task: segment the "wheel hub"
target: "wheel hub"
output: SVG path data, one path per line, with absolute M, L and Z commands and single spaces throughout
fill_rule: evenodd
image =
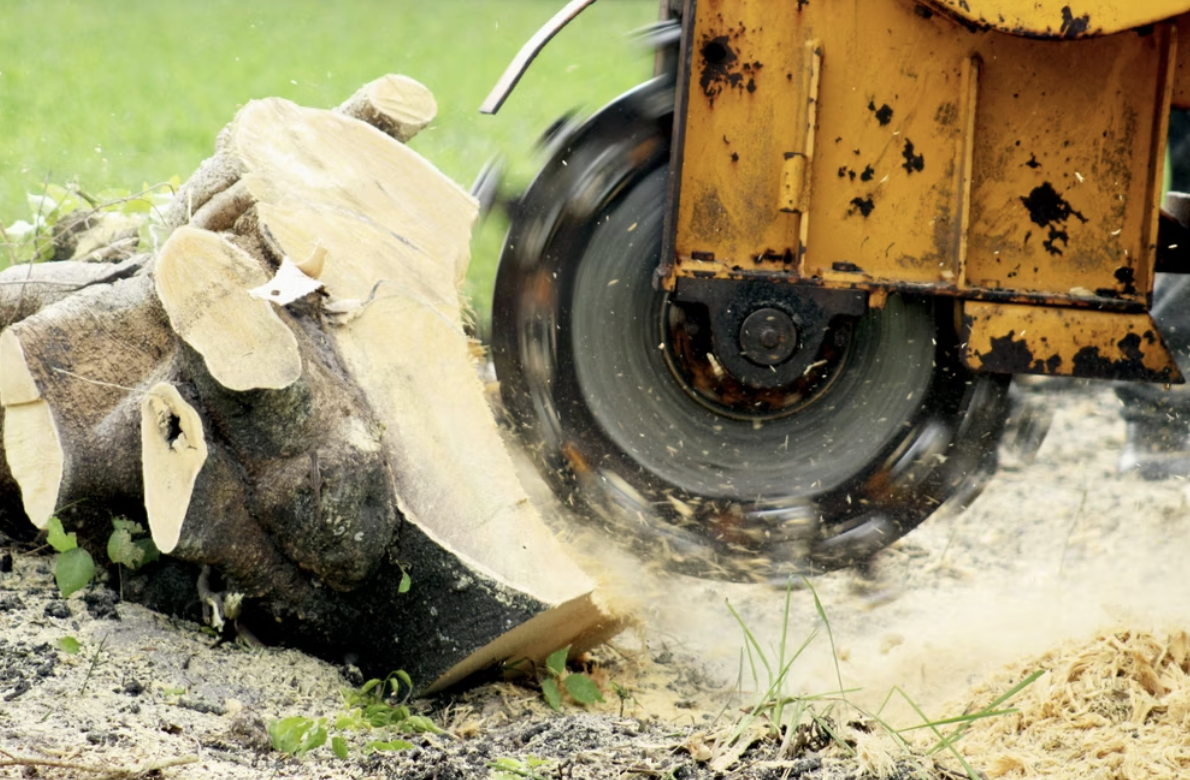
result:
M 798 349 L 799 332 L 793 318 L 783 310 L 771 307 L 765 307 L 756 310 L 745 319 L 740 332 L 739 344 L 744 357 L 758 366 L 774 366 L 784 362 Z

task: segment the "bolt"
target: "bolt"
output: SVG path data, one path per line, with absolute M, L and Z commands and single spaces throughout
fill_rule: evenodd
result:
M 752 312 L 745 320 L 740 331 L 740 345 L 743 355 L 754 364 L 765 366 L 774 366 L 787 360 L 797 349 L 799 334 L 793 319 L 783 310 L 771 307 L 765 307 Z

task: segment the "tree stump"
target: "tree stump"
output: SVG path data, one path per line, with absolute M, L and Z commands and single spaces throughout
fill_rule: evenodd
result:
M 238 619 L 257 636 L 338 658 L 351 657 L 374 675 L 404 668 L 428 692 L 512 660 L 537 660 L 565 645 L 579 651 L 606 638 L 622 624 L 544 524 L 520 486 L 483 394 L 461 315 L 460 293 L 478 204 L 403 143 L 434 117 L 433 97 L 411 78 L 389 76 L 369 84 L 336 110 L 309 109 L 277 98 L 249 102 L 219 136 L 216 152 L 179 191 L 165 219 L 172 232 L 158 253 L 111 264 L 64 262 L 9 268 L 0 277 L 0 389 L 6 469 L 0 469 L 1 521 L 10 522 L 17 502 L 38 529 L 56 514 L 94 551 L 103 550 L 113 514 L 145 520 L 160 551 L 192 567 L 186 577 L 147 574 L 133 590 L 155 604 L 204 599 L 218 611 L 242 600 Z

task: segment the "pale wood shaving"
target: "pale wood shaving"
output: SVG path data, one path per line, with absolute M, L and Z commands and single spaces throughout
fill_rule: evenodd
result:
M 1115 780 L 1150 780 L 1190 776 L 1190 637 L 1183 630 L 1160 634 L 1119 627 L 1082 642 L 1070 641 L 1040 656 L 1012 664 L 995 677 L 971 690 L 957 709 L 975 713 L 1035 669 L 1050 671 L 1009 702 L 1019 710 L 1016 714 L 976 721 L 958 745 L 972 766 L 980 767 L 992 778 L 1039 778 Z

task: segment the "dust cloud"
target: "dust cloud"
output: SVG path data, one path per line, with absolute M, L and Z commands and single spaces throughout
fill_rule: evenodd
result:
M 1031 464 L 1004 469 L 965 513 L 931 520 L 879 556 L 867 574 L 847 571 L 821 575 L 811 580 L 825 610 L 836 650 L 833 658 L 826 624 L 819 618 L 811 592 L 799 582 L 789 595 L 787 657 L 816 630 L 816 637 L 790 670 L 786 690 L 790 694 L 831 694 L 842 684 L 850 699 L 871 710 L 879 707 L 896 685 L 934 718 L 963 709 L 966 690 L 1013 662 L 1040 654 L 1067 640 L 1085 641 L 1101 629 L 1174 630 L 1190 628 L 1190 513 L 1183 481 L 1145 482 L 1134 475 L 1119 477 L 1114 470 L 1125 436 L 1113 393 L 1103 384 L 1066 388 L 1045 398 L 1055 414 L 1049 435 Z M 786 614 L 784 588 L 723 583 L 663 575 L 622 553 L 606 539 L 582 545 L 580 556 L 612 601 L 642 617 L 649 652 L 680 650 L 698 658 L 721 688 L 707 692 L 709 708 L 720 693 L 755 690 L 742 628 L 727 606 L 729 602 L 775 664 Z M 898 695 L 884 711 L 894 725 L 912 725 L 920 720 Z M 760 687 L 769 682 L 761 667 Z

